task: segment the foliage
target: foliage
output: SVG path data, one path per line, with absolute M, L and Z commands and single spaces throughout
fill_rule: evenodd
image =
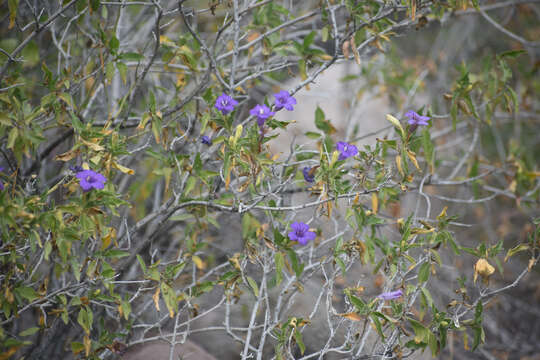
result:
M 485 303 L 501 292 L 515 286 L 537 264 L 540 230 L 538 216 L 539 175 L 538 162 L 538 89 L 537 66 L 529 61 L 538 45 L 511 32 L 496 51 L 459 63 L 430 103 L 414 109 L 416 93 L 429 71 L 415 66 L 434 60 L 420 53 L 416 65 L 400 61 L 393 45 L 401 35 L 421 32 L 452 17 L 481 16 L 493 20 L 500 9 L 481 1 L 238 1 L 122 1 L 76 0 L 38 2 L 11 0 L 0 6 L 2 17 L 0 68 L 0 162 L 2 166 L 0 200 L 0 358 L 115 358 L 124 346 L 159 339 L 181 344 L 191 333 L 191 323 L 215 311 L 224 319 L 198 332 L 217 330 L 241 346 L 241 358 L 322 358 L 331 352 L 351 356 L 399 357 L 424 349 L 436 357 L 447 346 L 449 333 L 459 334 L 475 348 L 486 340 L 482 322 Z M 378 119 L 385 135 L 372 144 L 361 146 L 362 130 L 351 125 L 345 134 L 324 113 L 324 104 L 312 110 L 314 130 L 305 132 L 310 142 L 273 152 L 272 145 L 295 124 L 279 119 L 280 112 L 295 111 L 301 94 L 328 68 L 353 60 L 364 78 L 352 75 L 344 81 L 358 81 L 391 100 L 386 118 Z M 519 210 L 529 227 L 525 240 L 467 241 L 469 208 L 489 203 Z M 435 295 L 442 267 L 458 269 L 462 275 L 453 297 Z M 526 261 L 511 285 L 495 286 L 491 281 L 512 257 Z M 293 304 L 311 296 L 304 287 L 317 283 L 311 309 L 296 311 Z M 230 320 L 243 302 L 248 312 L 239 327 Z M 313 342 L 306 335 L 310 326 L 320 330 L 323 341 Z M 452 259 L 469 255 L 470 266 L 459 270 Z M 516 8 L 524 27 L 530 20 L 528 11 Z M 364 288 L 380 277 L 379 286 L 365 293 Z M 404 205 L 409 194 L 415 197 L 414 207 Z M 354 278 L 360 268 L 369 275 L 364 279 Z M 383 64 L 371 60 L 386 52 Z M 234 250 L 223 240 L 233 236 Z M 467 146 L 452 146 L 466 139 Z

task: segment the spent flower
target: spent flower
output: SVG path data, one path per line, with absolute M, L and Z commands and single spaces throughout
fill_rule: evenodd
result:
M 201 138 L 201 143 L 202 143 L 209 146 L 212 145 L 212 141 L 209 136 L 203 135 Z
M 104 189 L 104 184 L 107 180 L 103 175 L 92 170 L 82 170 L 75 175 L 79 180 L 80 185 L 83 191 L 86 192 L 90 191 L 92 189 Z
M 314 240 L 316 236 L 315 232 L 309 231 L 309 226 L 302 222 L 294 222 L 290 225 L 292 230 L 292 231 L 288 233 L 289 240 L 296 241 L 302 245 L 307 245 L 308 242 Z
M 222 93 L 222 95 L 217 98 L 215 104 L 215 108 L 222 112 L 223 116 L 233 111 L 234 107 L 238 105 L 238 102 L 228 95 L 224 93 Z
M 358 154 L 358 150 L 356 146 L 348 143 L 347 142 L 343 142 L 339 141 L 336 145 L 337 150 L 340 152 L 338 160 L 344 160 L 350 157 L 354 156 Z
M 431 117 L 420 115 L 414 111 L 410 110 L 405 113 L 405 116 L 409 118 L 408 123 L 409 125 L 416 126 L 425 126 L 429 125 L 427 121 L 429 121 Z
M 298 104 L 295 98 L 289 95 L 288 91 L 283 90 L 273 95 L 275 96 L 275 106 L 276 110 L 280 110 L 280 109 L 284 108 L 292 112 L 294 105 Z
M 304 167 L 302 171 L 304 178 L 306 182 L 313 183 L 315 178 L 315 173 L 314 168 L 306 167 Z

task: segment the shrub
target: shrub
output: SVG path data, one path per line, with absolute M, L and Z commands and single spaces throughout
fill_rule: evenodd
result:
M 116 358 L 132 345 L 160 339 L 177 344 L 193 338 L 222 359 L 240 353 L 241 358 L 401 358 L 427 350 L 433 357 L 445 350 L 449 334 L 460 334 L 465 346 L 474 349 L 484 342 L 483 310 L 493 297 L 516 286 L 538 262 L 538 128 L 537 67 L 538 43 L 525 39 L 539 27 L 526 1 L 492 4 L 480 1 L 259 1 L 124 1 L 74 0 L 38 2 L 10 0 L 0 6 L 3 15 L 0 45 L 0 165 L 1 359 Z M 323 103 L 308 115 L 297 111 L 303 95 L 325 70 L 344 62 L 355 66 L 342 81 L 357 83 L 354 92 L 336 95 L 330 102 L 352 106 L 368 91 L 388 100 L 375 141 L 363 143 L 368 134 L 351 118 L 340 127 L 325 115 Z M 446 43 L 446 50 L 421 51 L 434 32 L 443 37 L 472 16 L 490 29 L 467 44 Z M 318 130 L 304 130 L 306 143 L 279 144 L 279 136 L 297 125 L 281 117 L 284 111 L 298 117 L 301 127 L 307 116 Z M 492 220 L 507 211 L 519 212 L 506 237 L 496 235 Z M 493 216 L 480 226 L 478 212 L 488 208 Z M 515 11 L 508 26 L 499 19 L 509 7 Z M 512 280 L 500 278 L 506 265 Z

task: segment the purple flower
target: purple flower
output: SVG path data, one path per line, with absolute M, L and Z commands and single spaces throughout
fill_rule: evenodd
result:
M 250 110 L 250 114 L 257 117 L 257 122 L 260 128 L 261 127 L 263 126 L 266 119 L 274 115 L 276 113 L 271 111 L 269 107 L 263 104 L 263 105 L 258 104 L 253 108 Z
M 391 300 L 399 298 L 403 295 L 403 290 L 399 289 L 400 290 L 390 292 L 386 292 L 379 295 L 377 297 L 382 299 L 385 300 Z
M 314 240 L 316 236 L 315 232 L 309 231 L 309 227 L 307 224 L 300 222 L 293 222 L 290 226 L 293 231 L 289 232 L 288 236 L 290 240 L 299 242 L 302 245 L 306 245 L 310 241 Z
M 233 98 L 229 96 L 224 93 L 222 93 L 222 95 L 217 98 L 215 104 L 215 108 L 222 112 L 223 116 L 233 111 L 234 107 L 238 105 L 238 102 L 233 99 Z
M 80 172 L 84 170 L 81 166 L 76 165 L 74 166 L 70 166 L 69 169 L 74 172 L 76 173 Z
M 295 98 L 289 95 L 288 91 L 283 90 L 273 95 L 275 96 L 275 104 L 276 110 L 280 110 L 280 109 L 284 108 L 290 111 L 292 111 L 294 106 L 297 102 Z
M 302 171 L 304 178 L 306 182 L 313 183 L 314 181 L 315 176 L 315 172 L 313 168 L 308 167 L 304 167 Z
M 82 170 L 75 175 L 79 179 L 80 185 L 84 192 L 89 192 L 92 188 L 97 189 L 104 189 L 104 184 L 107 180 L 103 175 L 92 170 Z
M 205 144 L 206 145 L 210 145 L 208 146 L 212 145 L 212 140 L 207 136 L 205 135 L 201 137 L 201 143 Z
M 420 115 L 414 111 L 410 110 L 405 113 L 405 116 L 409 118 L 408 123 L 409 124 L 415 126 L 421 125 L 424 126 L 430 125 L 426 122 L 431 119 L 429 118 L 431 117 Z
M 0 191 L 4 190 L 4 183 L 3 185 L 2 181 L 0 181 Z M 0 167 L 0 172 L 3 172 L 4 168 L 2 167 Z
M 337 150 L 341 152 L 340 153 L 338 160 L 344 160 L 357 154 L 358 154 L 358 150 L 356 146 L 345 142 L 338 142 L 336 145 Z

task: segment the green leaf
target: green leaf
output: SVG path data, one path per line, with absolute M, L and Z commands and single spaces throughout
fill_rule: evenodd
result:
M 385 337 L 383 332 L 382 330 L 382 326 L 379 320 L 378 316 L 374 315 L 375 314 L 370 314 L 370 317 L 374 324 L 377 332 L 378 334 L 384 342 Z
M 315 124 L 318 129 L 322 131 L 326 134 L 331 134 L 333 131 L 333 127 L 330 123 L 329 121 L 325 120 L 325 115 L 323 111 L 320 107 L 317 107 L 316 111 L 315 112 Z
M 105 71 L 105 75 L 108 83 L 111 83 L 115 73 L 115 67 L 113 62 L 109 62 L 106 64 Z
M 424 298 L 429 307 L 432 307 L 433 303 L 433 300 L 431 295 L 429 291 L 429 290 L 424 287 L 421 288 L 422 295 Z
M 193 164 L 193 170 L 198 176 L 202 168 L 202 161 L 200 155 L 200 153 L 197 153 Z
M 355 307 L 360 314 L 366 314 L 369 310 L 369 308 L 365 302 L 361 299 L 357 297 L 352 294 L 350 289 L 346 289 L 345 292 L 350 301 Z
M 169 316 L 172 318 L 177 310 L 177 304 L 175 291 L 168 285 L 162 281 L 161 286 L 161 294 L 165 302 L 167 308 L 169 312 Z
M 504 52 L 499 55 L 502 58 L 508 57 L 511 58 L 515 58 L 523 54 L 527 53 L 527 51 L 523 49 L 518 49 L 520 50 L 512 50 Z
M 412 319 L 413 318 L 408 318 L 408 320 L 412 327 L 415 334 L 414 342 L 418 344 L 422 342 L 427 343 L 430 331 L 422 324 L 416 320 Z
M 144 261 L 140 255 L 138 253 L 136 256 L 138 260 L 142 270 L 145 275 L 147 271 L 147 268 Z
M 126 52 L 118 55 L 118 58 L 123 60 L 132 61 L 139 61 L 144 59 L 144 56 L 140 54 L 133 52 Z
M 307 51 L 314 41 L 316 34 L 316 33 L 317 32 L 313 31 L 305 37 L 303 41 L 303 50 L 306 51 Z
M 252 278 L 248 276 L 246 278 L 253 291 L 255 296 L 258 297 L 259 295 L 259 289 L 257 284 L 255 280 Z
M 40 328 L 38 327 L 32 327 L 23 331 L 18 335 L 22 337 L 29 336 L 30 336 L 34 334 L 40 330 Z
M 480 344 L 485 342 L 485 333 L 482 326 L 480 325 L 473 327 L 474 337 L 472 349 L 472 351 L 476 350 L 476 349 Z
M 11 29 L 15 24 L 15 18 L 16 20 L 18 6 L 19 0 L 8 0 L 9 18 L 9 24 L 8 29 Z
M 129 252 L 116 249 L 111 249 L 104 251 L 103 254 L 104 257 L 113 258 L 120 258 L 129 256 L 130 254 Z
M 432 332 L 428 330 L 428 344 L 430 349 L 432 353 L 432 356 L 435 357 L 438 355 L 440 349 L 439 348 L 439 344 L 437 340 L 437 338 Z
M 482 301 L 478 301 L 478 302 L 475 308 L 474 321 L 475 323 L 480 324 L 482 323 L 482 319 L 483 307 Z
M 18 129 L 15 127 L 13 127 L 10 131 L 8 136 L 7 147 L 9 149 L 13 149 L 16 140 L 18 136 Z
M 109 48 L 113 54 L 116 53 L 119 47 L 120 43 L 118 39 L 113 35 L 110 40 L 109 43 Z
M 127 72 L 128 70 L 127 65 L 122 62 L 116 62 L 116 66 L 118 70 L 123 83 L 126 84 L 127 80 Z
M 71 348 L 74 355 L 80 353 L 85 350 L 85 347 L 83 343 L 77 342 L 71 342 Z
M 30 41 L 25 47 L 22 51 L 21 54 L 24 59 L 23 67 L 32 67 L 38 64 L 40 59 L 39 52 L 39 48 L 35 41 Z
M 305 351 L 306 348 L 303 342 L 302 333 L 295 328 L 294 333 L 294 337 L 296 342 L 300 348 L 301 354 L 303 355 Z
M 30 302 L 31 302 L 38 298 L 39 297 L 35 290 L 30 287 L 22 286 L 14 289 L 14 292 L 18 295 L 24 298 Z
M 284 266 L 284 257 L 282 253 L 280 252 L 276 252 L 274 257 L 276 266 L 276 285 L 279 285 L 283 279 L 283 275 L 282 273 Z
M 520 252 L 528 250 L 530 248 L 528 244 L 520 244 L 510 249 L 509 249 L 506 256 L 505 257 L 504 262 L 505 262 L 511 257 L 515 255 Z
M 89 335 L 92 328 L 93 318 L 93 314 L 91 310 L 86 308 L 82 307 L 79 312 L 77 320 L 85 332 Z
M 97 11 L 99 8 L 100 4 L 100 0 L 88 0 L 89 6 L 92 11 Z
M 426 262 L 421 265 L 421 266 L 418 273 L 418 279 L 419 283 L 422 283 L 427 281 L 429 277 L 430 273 L 430 267 L 431 267 L 430 263 Z
M 300 278 L 304 268 L 304 264 L 299 263 L 298 259 L 295 252 L 291 249 L 292 250 L 288 250 L 288 254 L 290 259 L 291 259 L 292 267 L 296 274 L 297 278 Z
M 312 139 L 319 139 L 321 136 L 321 134 L 319 133 L 309 131 L 304 134 L 304 135 L 309 138 Z

